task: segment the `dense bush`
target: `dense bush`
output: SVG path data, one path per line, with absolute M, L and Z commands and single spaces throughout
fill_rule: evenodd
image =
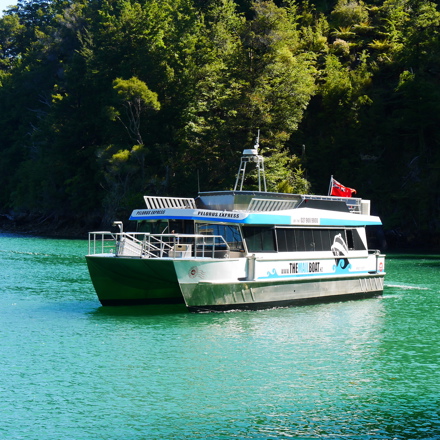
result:
M 0 200 L 0 213 L 19 214 L 54 222 L 69 221 L 86 227 L 98 218 L 106 224 L 141 203 L 142 194 L 194 196 L 198 190 L 231 189 L 241 151 L 251 146 L 259 129 L 261 150 L 267 159 L 269 187 L 273 190 L 326 193 L 330 175 L 358 190 L 358 195 L 372 199 L 374 208 L 395 235 L 439 237 L 440 172 L 439 135 L 440 14 L 435 3 L 419 0 L 296 2 L 209 0 L 158 0 L 20 1 L 0 18 Z

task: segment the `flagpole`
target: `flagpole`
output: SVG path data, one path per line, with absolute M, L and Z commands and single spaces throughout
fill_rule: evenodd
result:
M 333 175 L 331 175 L 330 183 L 328 192 L 328 196 L 332 195 L 331 194 L 332 185 L 333 179 Z

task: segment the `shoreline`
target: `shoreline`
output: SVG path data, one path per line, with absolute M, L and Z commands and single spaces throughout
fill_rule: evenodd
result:
M 29 219 L 23 220 L 11 219 L 4 215 L 0 215 L 0 233 L 5 233 L 46 238 L 61 239 L 74 239 L 87 240 L 89 231 L 104 230 L 109 230 L 112 228 L 106 228 L 98 225 L 79 225 L 74 223 L 58 222 L 30 221 Z M 440 254 L 440 246 L 431 243 L 430 247 L 412 244 L 403 236 L 399 237 L 401 240 L 396 240 L 392 233 L 385 231 L 385 239 L 381 246 L 377 246 L 383 253 L 405 253 Z M 422 240 L 415 240 L 417 244 L 425 242 Z
M 7 233 L 28 236 L 32 236 L 48 238 L 73 239 L 82 239 L 87 240 L 88 236 L 89 228 L 83 228 L 77 225 L 57 225 L 53 222 L 43 223 L 12 220 L 0 215 L 0 233 Z

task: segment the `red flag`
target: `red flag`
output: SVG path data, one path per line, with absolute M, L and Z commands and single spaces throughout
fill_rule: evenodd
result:
M 344 197 L 352 197 L 352 195 L 356 193 L 356 189 L 349 188 L 344 186 L 331 177 L 331 190 L 330 194 L 331 196 Z

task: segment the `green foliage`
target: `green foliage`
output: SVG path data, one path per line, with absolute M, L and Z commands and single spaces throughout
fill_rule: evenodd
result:
M 134 77 L 128 80 L 124 80 L 118 77 L 113 83 L 113 88 L 117 91 L 118 97 L 128 105 L 137 107 L 141 111 L 143 107 L 152 108 L 156 110 L 160 110 L 160 105 L 157 99 L 157 93 L 152 92 L 145 83 L 141 81 L 138 78 Z
M 266 163 L 266 171 L 268 182 L 268 190 L 271 191 L 299 194 L 310 194 L 311 186 L 304 176 L 304 169 L 302 169 L 299 158 L 294 155 L 292 156 L 285 150 L 273 153 L 270 158 Z
M 5 15 L 4 17 L 0 17 L 0 72 L 10 70 L 18 60 L 17 57 L 18 53 L 18 42 L 21 34 L 24 30 L 24 26 L 20 24 L 19 19 L 17 15 Z
M 437 3 L 426 0 L 347 0 L 294 2 L 214 0 L 103 0 L 88 2 L 81 0 L 21 0 L 0 18 L 0 184 L 0 213 L 11 210 L 43 219 L 65 219 L 82 225 L 98 217 L 109 223 L 116 216 L 125 216 L 143 194 L 188 195 L 200 189 L 231 189 L 241 150 L 251 144 L 260 128 L 262 153 L 265 157 L 269 186 L 274 191 L 326 193 L 330 174 L 356 189 L 361 196 L 370 197 L 387 224 L 387 228 L 406 231 L 414 225 L 421 231 L 440 234 L 439 215 L 438 167 L 440 162 L 439 131 L 440 14 Z M 413 204 L 420 211 L 408 223 L 406 213 Z
M 150 109 L 158 111 L 160 108 L 157 93 L 151 91 L 144 82 L 135 77 L 130 78 L 132 79 L 126 80 L 119 78 L 113 81 L 113 87 L 126 110 L 128 122 L 124 124 L 116 111 L 113 112 L 113 117 L 120 120 L 126 128 L 131 138 L 136 142 L 142 145 L 144 144 L 140 130 L 141 120 L 141 115 L 145 110 Z
M 355 0 L 338 0 L 337 4 L 333 10 L 330 15 L 332 21 L 335 27 L 343 26 L 344 27 L 358 25 L 367 21 L 368 21 L 368 12 L 364 2 Z

